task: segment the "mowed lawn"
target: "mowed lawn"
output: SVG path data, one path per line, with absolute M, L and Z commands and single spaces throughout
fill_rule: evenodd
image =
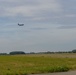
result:
M 76 54 L 70 53 L 71 54 L 65 53 L 67 54 L 33 54 L 19 55 L 1 55 L 0 58 L 0 75 L 24 75 L 38 73 L 45 73 L 58 72 L 62 72 L 72 70 L 76 70 Z

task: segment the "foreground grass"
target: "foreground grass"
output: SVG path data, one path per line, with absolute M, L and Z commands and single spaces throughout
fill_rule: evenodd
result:
M 76 59 L 75 54 L 44 54 L 38 55 L 39 54 L 35 55 L 16 55 L 10 56 L 12 55 L 4 56 L 0 56 L 0 75 L 24 75 L 38 73 L 45 73 L 58 72 L 62 72 L 70 70 L 76 70 Z

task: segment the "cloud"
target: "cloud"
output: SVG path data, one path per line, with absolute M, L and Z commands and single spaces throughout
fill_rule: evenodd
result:
M 30 28 L 33 30 L 45 30 L 49 28 L 44 28 L 38 27 L 36 28 Z
M 71 24 L 75 25 L 76 23 L 75 18 L 76 20 L 76 14 L 75 7 L 76 9 L 75 4 L 75 0 L 72 1 L 70 0 L 70 3 L 67 2 L 69 1 L 55 0 L 31 0 L 33 1 L 27 0 L 13 0 L 9 1 L 11 0 L 4 1 L 6 0 L 1 0 L 0 3 L 0 12 L 1 10 L 0 15 L 0 17 L 5 17 L 3 18 L 8 17 L 9 17 L 9 21 L 10 19 L 14 21 L 14 22 L 16 21 L 20 21 L 20 20 L 28 22 L 29 21 L 33 23 L 36 22 L 49 22 L 53 24 L 59 24 L 70 25 L 68 24 L 72 25 Z
M 30 1 L 25 0 L 26 1 L 22 0 L 22 1 L 19 0 L 19 1 L 17 0 L 16 2 L 15 0 L 11 0 L 11 1 L 8 0 L 4 2 L 4 1 L 0 1 L 3 5 L 1 6 L 3 9 L 4 12 L 1 15 L 5 15 L 5 16 L 15 16 L 19 14 L 23 15 L 23 16 L 34 16 L 41 13 L 43 13 L 47 11 L 53 12 L 56 13 L 61 11 L 61 8 L 59 4 L 56 0 L 45 0 L 43 1 L 43 0 L 33 0 L 30 2 Z M 29 5 L 31 3 L 31 5 Z M 24 1 L 24 2 L 23 1 Z M 32 2 L 32 3 L 31 2 Z M 28 4 L 28 5 L 27 4 Z M 37 5 L 36 5 L 37 4 Z M 1 9 L 0 10 L 1 10 Z
M 76 28 L 76 26 L 62 26 L 58 27 L 58 29 L 71 29 Z

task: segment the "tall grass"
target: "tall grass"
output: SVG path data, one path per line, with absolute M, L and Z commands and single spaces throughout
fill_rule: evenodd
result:
M 58 56 L 57 58 L 57 56 L 53 56 L 53 57 L 50 55 L 51 56 L 47 55 L 49 56 L 45 55 L 16 55 L 12 56 L 8 55 L 9 56 L 0 56 L 0 75 L 24 75 L 38 73 L 47 73 L 58 72 L 62 72 L 70 70 L 76 70 L 76 58 L 69 58 L 67 57 L 68 58 L 64 57 L 64 58 Z M 65 57 L 65 54 L 64 55 Z

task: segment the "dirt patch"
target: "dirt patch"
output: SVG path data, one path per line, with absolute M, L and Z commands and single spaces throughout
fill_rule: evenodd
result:
M 70 72 L 66 72 L 54 73 L 42 74 L 29 74 L 32 75 L 76 75 L 76 71 L 68 71 Z

